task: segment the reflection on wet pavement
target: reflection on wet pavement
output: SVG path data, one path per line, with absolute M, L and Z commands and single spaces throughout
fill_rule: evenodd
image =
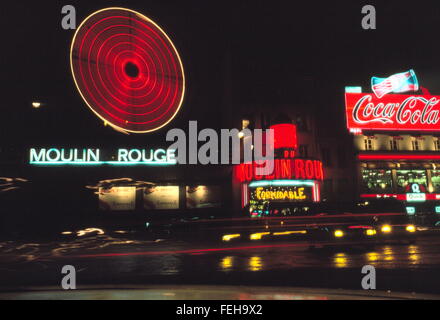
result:
M 263 265 L 261 257 L 257 256 L 254 256 L 249 258 L 249 266 L 248 270 L 253 271 L 260 271 L 263 269 Z
M 179 265 L 189 261 L 197 261 L 206 266 L 211 266 L 213 260 L 216 264 L 213 269 L 225 272 L 236 271 L 251 271 L 255 272 L 267 270 L 322 266 L 334 268 L 348 268 L 362 266 L 368 264 L 381 268 L 414 267 L 425 265 L 440 264 L 440 250 L 430 241 L 415 245 L 402 245 L 396 244 L 378 245 L 373 248 L 365 249 L 346 249 L 338 247 L 312 250 L 308 248 L 307 244 L 292 247 L 279 245 L 273 247 L 262 241 L 257 245 L 250 247 L 231 246 L 235 254 L 219 244 L 211 244 L 212 248 L 196 246 L 185 242 L 167 241 L 150 241 L 119 238 L 98 234 L 92 237 L 78 238 L 65 241 L 41 243 L 21 243 L 10 241 L 0 242 L 0 248 L 1 262 L 14 262 L 49 261 L 59 258 L 67 258 L 71 256 L 92 254 L 124 255 L 133 257 L 125 260 L 151 264 L 151 268 L 165 274 L 179 274 Z M 153 256 L 147 261 L 134 256 L 149 254 L 148 249 Z
M 232 256 L 227 256 L 222 259 L 221 260 L 220 265 L 220 269 L 223 271 L 231 271 L 233 267 L 234 261 L 234 257 Z
M 345 253 L 339 253 L 335 255 L 334 262 L 335 267 L 340 268 L 348 267 L 347 266 L 347 257 Z
M 221 243 L 201 243 L 166 240 L 157 241 L 136 239 L 119 232 L 119 236 L 101 234 L 49 242 L 21 242 L 5 241 L 0 243 L 0 286 L 7 281 L 34 281 L 40 279 L 58 282 L 60 266 L 71 264 L 77 268 L 79 279 L 106 283 L 128 279 L 137 283 L 137 279 L 163 279 L 157 276 L 182 278 L 192 277 L 195 281 L 208 282 L 225 277 L 241 282 L 246 274 L 250 278 L 251 284 L 258 283 L 265 278 L 270 285 L 273 281 L 281 283 L 301 283 L 304 279 L 313 282 L 316 277 L 318 285 L 334 280 L 338 288 L 342 281 L 347 281 L 345 274 L 352 272 L 354 287 L 359 286 L 360 269 L 365 265 L 372 265 L 382 270 L 381 274 L 387 270 L 395 274 L 394 270 L 406 270 L 406 274 L 397 274 L 395 281 L 404 284 L 407 277 L 411 280 L 408 285 L 416 286 L 419 281 L 411 278 L 413 270 L 429 283 L 429 277 L 422 274 L 427 270 L 434 275 L 440 264 L 440 239 L 433 238 L 421 239 L 415 244 L 386 243 L 373 246 L 342 246 L 338 243 L 326 245 L 322 248 L 311 248 L 307 242 L 273 242 L 262 240 L 249 242 Z M 332 273 L 337 272 L 341 279 L 334 279 Z

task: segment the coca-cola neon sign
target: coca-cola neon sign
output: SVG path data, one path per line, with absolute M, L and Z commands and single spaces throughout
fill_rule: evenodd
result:
M 359 133 L 365 130 L 376 130 L 380 131 L 384 130 L 417 131 L 440 131 L 440 96 L 407 95 L 393 94 L 389 94 L 379 99 L 374 94 L 364 93 L 345 93 L 346 106 L 347 128 L 352 132 Z

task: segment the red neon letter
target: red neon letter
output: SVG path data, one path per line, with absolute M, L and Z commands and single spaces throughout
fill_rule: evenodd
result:
M 314 169 L 313 162 L 311 160 L 307 160 L 305 164 L 306 169 L 305 167 L 306 175 L 307 179 L 313 179 L 314 177 Z
M 300 159 L 295 159 L 295 173 L 296 179 L 305 179 L 304 165 L 304 161 Z
M 281 173 L 281 177 L 284 179 L 290 179 L 292 178 L 291 165 L 291 160 L 281 160 L 281 169 L 282 167 Z

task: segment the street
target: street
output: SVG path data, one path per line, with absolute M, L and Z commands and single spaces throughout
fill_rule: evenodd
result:
M 3 289 L 34 286 L 59 286 L 62 278 L 61 270 L 64 265 L 73 265 L 77 272 L 77 286 L 96 285 L 180 285 L 184 284 L 201 285 L 242 285 L 288 287 L 348 289 L 361 291 L 361 268 L 365 265 L 376 266 L 377 290 L 412 293 L 440 293 L 440 281 L 437 274 L 440 264 L 440 237 L 433 235 L 421 236 L 415 244 L 401 243 L 393 241 L 368 247 L 356 242 L 327 242 L 325 247 L 311 249 L 308 242 L 298 241 L 250 241 L 223 243 L 219 242 L 201 243 L 173 240 L 142 240 L 136 236 L 111 236 L 104 233 L 73 240 L 32 243 L 4 241 L 0 245 L 0 284 Z

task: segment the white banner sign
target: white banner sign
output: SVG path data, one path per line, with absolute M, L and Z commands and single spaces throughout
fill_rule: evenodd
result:
M 143 194 L 143 198 L 144 208 L 148 210 L 179 209 L 179 186 L 155 186 L 150 188 L 144 188 Z
M 99 206 L 101 210 L 106 210 L 113 211 L 111 210 L 120 211 L 131 210 L 135 210 L 136 198 L 136 187 L 113 187 L 109 189 L 101 188 L 99 190 Z
M 221 188 L 218 186 L 198 186 L 192 187 L 186 186 L 186 204 L 187 208 L 204 208 L 221 207 Z

